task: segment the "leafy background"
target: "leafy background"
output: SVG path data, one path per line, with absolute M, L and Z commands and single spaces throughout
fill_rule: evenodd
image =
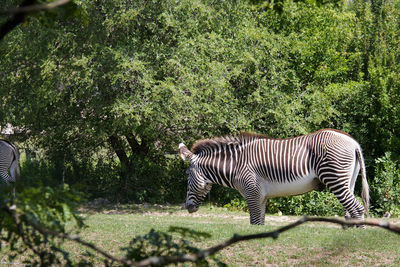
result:
M 185 165 L 176 155 L 177 144 L 184 142 L 189 146 L 199 139 L 250 131 L 282 138 L 305 134 L 326 127 L 347 131 L 361 143 L 366 161 L 371 192 L 372 211 L 379 215 L 389 213 L 399 216 L 400 192 L 399 177 L 400 125 L 399 96 L 400 84 L 399 73 L 399 1 L 277 1 L 177 1 L 75 0 L 64 8 L 33 14 L 0 42 L 0 125 L 4 129 L 8 123 L 15 127 L 16 133 L 10 137 L 25 153 L 22 159 L 22 182 L 25 186 L 43 184 L 53 186 L 68 184 L 92 199 L 101 197 L 116 202 L 180 203 L 184 201 L 186 188 Z M 290 214 L 321 214 L 330 215 L 340 213 L 337 202 L 326 192 L 315 192 L 304 196 L 271 200 L 267 207 L 269 211 Z M 210 200 L 222 205 L 229 203 L 241 209 L 243 201 L 236 192 L 216 186 L 211 193 Z M 21 2 L 8 0 L 0 5 L 1 11 L 17 6 Z M 0 24 L 8 18 L 1 17 Z

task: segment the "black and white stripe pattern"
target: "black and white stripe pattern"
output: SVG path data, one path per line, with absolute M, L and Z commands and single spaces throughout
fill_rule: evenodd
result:
M 0 176 L 2 180 L 3 183 L 9 184 L 9 182 L 14 182 L 18 179 L 20 171 L 19 166 L 19 154 L 18 150 L 11 142 L 4 140 L 0 140 Z
M 364 212 L 368 210 L 369 195 L 363 156 L 359 144 L 350 136 L 346 133 L 330 129 L 325 129 L 308 135 L 286 139 L 272 139 L 265 136 L 250 134 L 243 134 L 238 137 L 215 138 L 210 140 L 202 140 L 193 145 L 193 152 L 189 151 L 184 144 L 180 144 L 179 151 L 182 159 L 192 161 L 188 171 L 188 188 L 186 206 L 190 212 L 196 211 L 210 189 L 212 184 L 217 184 L 237 189 L 246 199 L 250 212 L 250 223 L 255 224 L 263 224 L 265 215 L 265 203 L 267 198 L 301 194 L 311 191 L 323 183 L 337 197 L 347 213 L 353 218 L 363 218 Z M 362 176 L 364 208 L 354 197 L 354 185 L 360 169 Z

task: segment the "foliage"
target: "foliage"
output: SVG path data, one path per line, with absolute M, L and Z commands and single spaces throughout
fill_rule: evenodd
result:
M 162 256 L 180 257 L 186 254 L 195 253 L 201 251 L 191 243 L 187 238 L 192 239 L 196 241 L 200 241 L 210 237 L 210 234 L 202 232 L 195 231 L 188 228 L 178 227 L 171 226 L 168 231 L 170 233 L 176 233 L 181 237 L 177 239 L 173 236 L 164 232 L 156 231 L 152 229 L 146 234 L 142 236 L 138 236 L 134 237 L 127 248 L 123 248 L 127 254 L 127 259 L 138 261 L 151 257 Z M 202 259 L 195 262 L 196 266 L 209 266 L 209 259 Z M 211 257 L 212 260 L 220 266 L 225 266 L 225 264 L 221 262 L 215 257 Z
M 115 208 L 94 213 L 85 220 L 86 227 L 80 232 L 81 240 L 87 239 L 100 248 L 112 254 L 124 255 L 119 259 L 125 259 L 125 253 L 119 249 L 128 245 L 133 230 L 136 238 L 150 237 L 149 232 L 159 232 L 161 237 L 165 234 L 172 236 L 172 243 L 179 243 L 182 239 L 191 241 L 192 245 L 203 248 L 200 253 L 205 252 L 212 246 L 218 247 L 229 245 L 228 239 L 233 238 L 237 240 L 249 234 L 254 237 L 272 231 L 277 238 L 276 229 L 281 233 L 277 239 L 259 239 L 258 241 L 244 242 L 219 251 L 217 255 L 218 259 L 230 265 L 246 265 L 263 262 L 280 265 L 294 263 L 303 265 L 312 260 L 319 264 L 340 262 L 341 265 L 349 265 L 360 254 L 369 256 L 362 258 L 361 263 L 368 265 L 373 265 L 384 260 L 390 264 L 396 265 L 399 259 L 397 257 L 400 248 L 395 245 L 398 241 L 398 235 L 369 227 L 365 230 L 351 229 L 340 231 L 335 227 L 330 227 L 326 224 L 318 224 L 316 219 L 312 224 L 294 228 L 284 234 L 278 230 L 284 228 L 288 230 L 289 221 L 294 222 L 299 218 L 290 217 L 282 218 L 270 216 L 270 225 L 263 226 L 260 233 L 260 227 L 249 225 L 246 213 L 237 212 L 233 213 L 226 212 L 223 208 L 202 211 L 202 216 L 186 216 L 176 205 L 172 211 L 159 210 L 154 214 L 154 206 L 146 208 L 142 206 L 140 212 L 114 213 Z M 125 262 L 116 260 L 105 262 L 102 256 L 87 252 L 83 247 L 75 242 L 64 242 L 63 249 L 67 251 L 73 264 L 67 266 L 123 266 Z M 333 251 L 337 257 L 330 257 L 319 259 L 321 254 L 328 254 Z M 385 227 L 389 225 L 372 219 L 369 223 Z M 195 237 L 204 231 L 213 235 L 199 239 Z M 14 259 L 14 265 L 29 256 L 25 254 Z M 0 253 L 0 257 L 8 255 L 8 251 L 3 248 Z M 214 260 L 208 259 L 208 264 L 215 265 Z M 388 220 L 394 228 L 395 220 Z M 87 259 L 86 264 L 82 262 L 78 264 L 81 259 Z M 187 224 L 196 231 L 186 229 Z M 307 219 L 313 221 L 317 217 L 308 217 Z M 279 248 L 286 247 L 284 254 Z M 172 225 L 178 226 L 173 229 L 167 228 Z M 147 247 L 149 239 L 143 241 Z M 155 258 L 150 259 L 146 262 L 154 262 Z M 381 244 L 378 248 L 375 244 Z M 161 238 L 160 242 L 166 241 Z M 193 259 L 191 254 L 188 258 Z M 304 222 L 304 217 L 300 220 Z M 319 218 L 323 220 L 329 218 Z
M 331 193 L 327 191 L 312 191 L 312 192 L 302 195 L 291 197 L 278 198 L 274 199 L 269 199 L 267 202 L 267 213 L 273 213 L 299 215 L 303 215 L 332 216 L 338 215 L 339 216 L 343 216 L 344 214 L 343 208 L 335 196 Z
M 0 41 L 0 94 L 1 98 L 0 125 L 4 128 L 9 122 L 19 130 L 14 138 L 21 147 L 29 145 L 40 153 L 40 161 L 24 171 L 28 176 L 37 177 L 33 173 L 43 168 L 52 171 L 45 175 L 51 184 L 81 184 L 81 188 L 93 197 L 103 197 L 122 202 L 182 202 L 185 196 L 184 165 L 173 155 L 178 143 L 192 144 L 199 139 L 248 131 L 260 132 L 273 137 L 289 137 L 328 127 L 347 131 L 360 142 L 364 152 L 370 181 L 374 180 L 376 159 L 390 151 L 393 161 L 399 160 L 399 55 L 398 2 L 357 1 L 352 2 L 322 1 L 279 1 L 279 12 L 264 6 L 273 3 L 268 1 L 221 1 L 147 1 L 73 1 L 70 8 L 35 14 Z M 217 197 L 227 203 L 232 199 L 229 191 L 221 191 L 226 195 Z M 7 10 L 20 2 L 8 1 L 0 7 Z M 287 202 L 288 212 L 296 212 Z M 320 194 L 312 196 L 318 204 Z
M 269 199 L 267 200 L 266 213 L 274 214 L 301 215 L 331 216 L 337 215 L 341 216 L 345 215 L 342 206 L 333 194 L 325 190 L 326 191 L 315 191 L 302 195 L 290 197 L 285 197 Z M 248 211 L 247 202 L 241 197 L 235 197 L 229 203 L 224 205 L 224 208 L 230 211 Z
M 10 187 L 2 186 L 1 191 L 0 228 L 0 236 L 2 243 L 2 249 L 9 249 L 8 258 L 11 262 L 17 255 L 26 253 L 29 256 L 25 258 L 24 263 L 28 263 L 37 266 L 46 266 L 56 264 L 72 264 L 68 253 L 61 248 L 62 241 L 54 236 L 48 234 L 49 231 L 61 234 L 77 231 L 84 226 L 82 218 L 75 213 L 76 208 L 82 201 L 82 195 L 65 185 L 60 187 L 52 188 L 46 186 L 28 187 L 17 190 L 17 198 L 8 198 L 4 196 L 11 196 Z
M 374 210 L 380 215 L 393 216 L 400 217 L 400 167 L 398 162 L 393 161 L 392 157 L 390 153 L 386 153 L 383 157 L 376 159 L 377 166 L 375 175 L 373 183 L 371 185 L 371 197 L 374 201 Z
M 37 187 L 25 188 L 22 192 L 18 192 L 18 197 L 14 199 L 13 204 L 17 206 L 18 212 L 22 212 L 26 216 L 28 220 L 39 222 L 44 226 L 49 229 L 63 233 L 66 233 L 66 223 L 71 222 L 79 228 L 83 227 L 83 220 L 77 215 L 75 211 L 84 199 L 81 193 L 71 189 L 65 183 L 63 186 L 55 187 L 41 186 Z
M 398 1 L 274 1 L 202 1 L 118 0 L 74 1 L 62 8 L 23 16 L 19 26 L 0 41 L 0 125 L 2 129 L 11 122 L 17 132 L 13 137 L 21 147 L 32 148 L 40 154 L 37 159 L 24 161 L 22 171 L 24 185 L 18 184 L 16 200 L 3 188 L 0 215 L 1 239 L 11 246 L 10 259 L 30 249 L 38 256 L 26 260 L 33 265 L 73 264 L 55 237 L 39 229 L 67 233 L 66 224 L 72 221 L 77 229 L 83 226 L 81 218 L 73 212 L 82 196 L 63 183 L 76 186 L 93 197 L 103 196 L 118 201 L 154 202 L 183 201 L 185 193 L 184 163 L 172 155 L 179 142 L 194 143 L 197 139 L 246 131 L 256 131 L 276 137 L 287 137 L 310 132 L 323 127 L 337 128 L 351 133 L 362 145 L 371 179 L 372 205 L 379 214 L 388 213 L 399 215 L 400 106 L 398 97 L 400 88 L 399 69 L 399 5 Z M 343 211 L 329 192 L 313 192 L 302 196 L 274 199 L 268 202 L 267 211 L 275 213 L 335 215 Z M 148 235 L 136 237 L 127 249 L 132 257 L 143 257 L 151 246 L 160 254 L 165 252 L 178 254 L 197 250 L 183 239 L 176 241 L 168 234 L 152 230 Z M 220 190 L 225 193 L 217 199 L 233 199 L 227 209 L 246 209 L 244 201 L 231 192 Z M 0 4 L 3 12 L 22 2 L 10 0 Z M 2 25 L 12 16 L 8 15 L 0 18 Z
M 224 205 L 223 207 L 230 211 L 248 211 L 248 209 L 247 202 L 242 198 L 235 198 L 231 200 L 230 203 Z

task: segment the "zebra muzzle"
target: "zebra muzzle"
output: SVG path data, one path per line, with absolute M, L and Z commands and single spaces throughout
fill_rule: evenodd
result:
M 191 202 L 185 204 L 186 208 L 190 214 L 191 213 L 196 212 L 198 210 L 198 206 L 197 206 L 193 203 L 189 203 Z

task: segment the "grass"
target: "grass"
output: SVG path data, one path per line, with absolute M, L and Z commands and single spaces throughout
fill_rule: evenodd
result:
M 400 266 L 400 236 L 381 229 L 373 228 L 344 230 L 333 225 L 320 223 L 309 223 L 281 234 L 277 240 L 264 239 L 241 242 L 219 252 L 216 257 L 230 266 L 356 266 Z M 221 208 L 211 208 L 203 205 L 197 213 L 189 214 L 176 206 L 168 207 L 156 206 L 130 205 L 128 206 L 112 206 L 100 208 L 90 208 L 82 209 L 82 214 L 86 219 L 87 228 L 80 233 L 81 238 L 90 242 L 114 255 L 121 257 L 125 254 L 120 248 L 127 247 L 134 236 L 147 234 L 151 229 L 167 232 L 170 226 L 186 227 L 198 231 L 210 233 L 212 237 L 196 244 L 199 248 L 207 248 L 231 237 L 235 233 L 246 234 L 270 231 L 294 221 L 299 217 L 279 216 L 267 216 L 265 226 L 254 226 L 249 224 L 249 217 L 247 213 L 226 211 Z M 64 247 L 76 258 L 84 257 L 84 249 L 80 246 L 71 242 L 67 242 Z M 97 257 L 95 264 L 101 266 L 101 258 Z

